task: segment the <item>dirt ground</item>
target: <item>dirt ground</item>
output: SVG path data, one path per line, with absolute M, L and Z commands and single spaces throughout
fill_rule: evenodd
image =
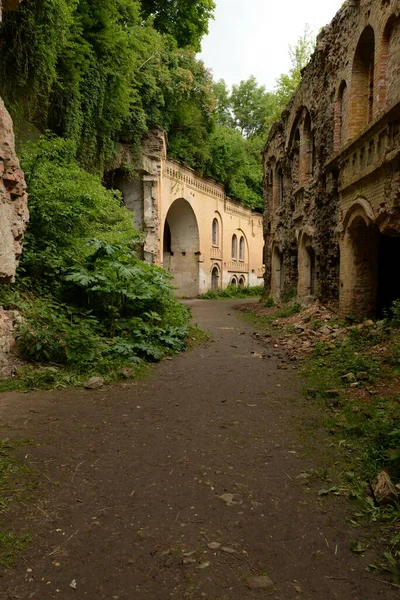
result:
M 345 518 L 346 502 L 340 497 L 320 501 L 316 492 L 327 484 L 307 492 L 296 480 L 301 471 L 319 467 L 324 454 L 329 452 L 329 438 L 316 431 L 317 443 L 310 446 L 299 425 L 313 418 L 312 410 L 301 397 L 300 384 L 290 362 L 285 370 L 280 368 L 285 357 L 272 345 L 268 350 L 252 337 L 253 328 L 231 308 L 236 301 L 195 301 L 191 302 L 195 319 L 213 338 L 212 343 L 156 365 L 149 379 L 116 385 L 98 390 L 0 395 L 0 438 L 31 438 L 34 442 L 23 450 L 27 460 L 42 474 L 43 483 L 33 501 L 3 518 L 1 527 L 32 534 L 32 544 L 18 559 L 15 567 L 0 574 L 0 599 L 164 600 L 169 599 L 250 600 L 255 598 L 322 600 L 371 600 L 400 598 L 398 589 L 376 579 L 383 579 L 364 570 L 371 557 L 355 556 L 349 549 L 354 530 Z

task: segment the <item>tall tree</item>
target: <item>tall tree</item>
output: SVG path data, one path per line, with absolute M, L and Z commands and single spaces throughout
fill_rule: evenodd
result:
M 232 89 L 231 98 L 231 103 L 235 125 L 244 137 L 248 138 L 254 135 L 262 135 L 265 131 L 265 121 L 267 117 L 273 109 L 273 94 L 266 91 L 265 87 L 258 84 L 254 76 L 250 76 L 248 80 L 241 81 L 239 85 L 234 85 Z
M 315 48 L 315 37 L 309 25 L 307 25 L 303 33 L 299 38 L 295 46 L 289 46 L 289 53 L 291 62 L 291 66 L 289 73 L 280 75 L 276 82 L 274 97 L 274 106 L 273 111 L 267 116 L 267 124 L 268 130 L 277 119 L 278 120 L 281 114 L 296 91 L 302 79 L 302 70 L 308 63 Z
M 213 85 L 213 92 L 215 100 L 215 113 L 217 124 L 227 126 L 233 126 L 233 119 L 231 103 L 230 91 L 226 83 L 222 78 Z
M 198 52 L 201 48 L 201 39 L 208 31 L 208 24 L 213 15 L 215 4 L 214 0 L 141 0 L 143 15 L 147 17 L 153 16 L 155 28 L 162 33 L 171 34 L 175 39 L 180 47 L 190 46 Z

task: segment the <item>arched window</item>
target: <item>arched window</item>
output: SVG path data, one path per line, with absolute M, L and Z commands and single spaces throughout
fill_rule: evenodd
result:
M 270 206 L 274 207 L 274 193 L 275 195 L 274 189 L 275 185 L 274 184 L 274 177 L 273 168 L 270 168 L 268 175 L 267 184 L 267 201 Z
M 172 252 L 171 245 L 171 232 L 169 224 L 167 220 L 166 219 L 164 228 L 163 245 L 163 252 L 166 253 L 170 253 Z
M 239 259 L 240 261 L 244 261 L 245 259 L 245 240 L 243 236 L 241 236 L 239 244 Z
M 298 127 L 295 133 L 293 145 L 292 150 L 292 171 L 291 175 L 293 188 L 296 189 L 298 188 L 300 180 L 300 145 L 301 141 L 299 128 Z
M 235 233 L 232 238 L 232 245 L 231 254 L 233 259 L 237 259 L 237 237 Z
M 354 59 L 352 72 L 351 101 L 350 138 L 357 136 L 373 119 L 374 115 L 374 88 L 375 66 L 375 35 L 372 26 L 367 26 L 361 36 L 356 51 Z
M 230 284 L 231 286 L 236 287 L 237 287 L 238 281 L 236 277 L 237 276 L 233 276 L 231 279 Z
M 212 225 L 212 245 L 218 247 L 219 245 L 219 223 L 217 218 L 214 218 Z
M 398 82 L 400 74 L 400 67 L 398 59 L 400 44 L 400 17 L 391 16 L 385 28 L 381 44 L 381 49 L 379 55 L 379 80 L 378 87 L 379 109 L 383 110 L 386 106 L 391 107 L 399 100 L 399 91 Z
M 239 287 L 243 288 L 244 286 L 245 288 L 246 280 L 245 282 L 245 277 L 243 276 L 241 276 L 239 280 Z
M 347 123 L 348 101 L 348 90 L 346 81 L 342 81 L 339 87 L 336 106 L 335 115 L 335 150 L 339 151 L 343 145 L 347 142 Z
M 303 129 L 303 138 L 300 144 L 300 151 L 299 182 L 301 185 L 308 182 L 313 173 L 313 137 L 311 119 L 309 112 L 305 108 L 305 115 Z
M 278 165 L 276 172 L 276 205 L 279 206 L 282 204 L 283 200 L 283 190 L 284 192 L 283 183 L 283 173 L 282 169 L 280 165 Z

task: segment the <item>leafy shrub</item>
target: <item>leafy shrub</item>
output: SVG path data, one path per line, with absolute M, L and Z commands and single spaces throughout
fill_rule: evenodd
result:
M 257 297 L 262 295 L 263 291 L 263 286 L 257 286 L 237 287 L 233 285 L 228 285 L 226 289 L 220 290 L 211 290 L 199 296 L 200 299 L 208 299 L 231 298 L 236 298 Z
M 395 301 L 394 301 L 391 308 L 392 318 L 393 325 L 400 326 L 400 299 L 399 299 Z
M 111 244 L 118 243 L 131 248 L 139 243 L 141 236 L 132 226 L 132 217 L 123 206 L 120 192 L 106 190 L 101 184 L 99 178 L 86 172 L 78 166 L 74 157 L 76 148 L 71 142 L 51 136 L 41 138 L 38 142 L 27 146 L 22 157 L 22 163 L 29 191 L 30 225 L 26 235 L 24 252 L 22 257 L 20 272 L 30 277 L 30 288 L 37 283 L 42 287 L 49 286 L 53 294 L 55 286 L 62 288 L 62 275 L 71 267 L 84 261 L 90 252 L 87 242 L 94 238 Z
M 292 288 L 282 293 L 282 298 L 283 302 L 288 302 L 293 299 L 296 298 L 297 294 L 297 292 L 296 288 Z
M 293 303 L 295 304 L 288 305 L 282 308 L 275 314 L 275 318 L 287 318 L 299 313 L 302 309 L 301 305 L 297 303 Z
M 275 306 L 275 301 L 273 297 L 272 296 L 268 296 L 265 301 L 264 304 L 265 307 L 267 308 L 271 308 Z
M 71 366 L 80 371 L 107 372 L 109 368 L 136 362 L 140 359 L 160 360 L 164 354 L 184 349 L 188 330 L 188 310 L 172 296 L 169 275 L 161 269 L 139 260 L 136 250 L 142 235 L 134 229 L 131 215 L 122 204 L 120 194 L 105 189 L 98 178 L 81 170 L 74 158 L 74 148 L 71 142 L 51 137 L 42 139 L 27 148 L 23 160 L 30 191 L 31 222 L 19 271 L 17 292 L 10 287 L 0 292 L 0 300 L 5 307 L 18 308 L 25 317 L 18 327 L 16 334 L 20 354 L 31 361 L 60 366 Z

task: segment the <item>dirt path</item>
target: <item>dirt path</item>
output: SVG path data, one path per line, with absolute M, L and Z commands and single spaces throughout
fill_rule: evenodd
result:
M 339 499 L 318 506 L 316 493 L 307 492 L 295 481 L 300 472 L 319 465 L 318 456 L 302 458 L 304 450 L 297 431 L 302 401 L 292 401 L 300 393 L 294 374 L 277 368 L 283 359 L 273 346 L 266 360 L 258 356 L 265 351 L 251 335 L 253 330 L 231 308 L 234 301 L 193 301 L 194 319 L 212 334 L 215 342 L 159 364 L 149 380 L 105 388 L 95 392 L 75 391 L 0 396 L 1 437 L 32 438 L 36 442 L 26 450 L 29 460 L 46 478 L 35 505 L 5 524 L 33 535 L 33 542 L 14 569 L 0 576 L 0 598 L 15 599 L 165 600 L 170 599 L 248 600 L 257 598 L 323 600 L 369 600 L 398 598 L 399 590 L 369 579 L 363 561 L 348 550 L 351 531 L 344 518 L 344 503 Z M 222 544 L 217 550 L 207 547 L 214 542 Z M 251 580 L 266 575 L 271 579 Z M 69 585 L 75 579 L 76 591 Z

